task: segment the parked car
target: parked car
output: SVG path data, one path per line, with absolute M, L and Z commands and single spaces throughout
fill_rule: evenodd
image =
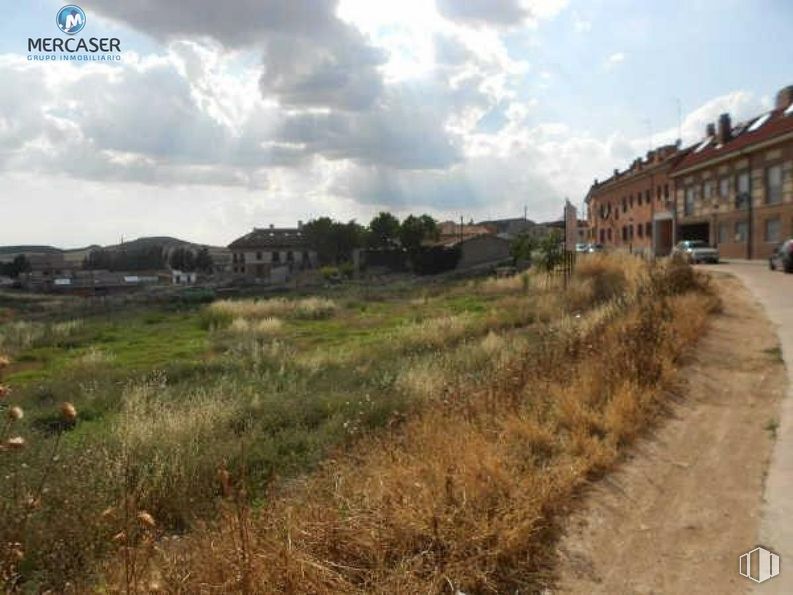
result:
M 686 259 L 689 263 L 694 264 L 703 262 L 718 263 L 720 258 L 718 249 L 710 246 L 705 242 L 700 240 L 686 240 L 678 243 L 673 250 L 673 255 L 679 255 Z
M 787 273 L 793 273 L 793 237 L 778 245 L 769 259 L 769 268 L 772 270 L 783 270 Z
M 597 243 L 593 243 L 588 246 L 587 252 L 592 253 L 604 252 L 604 246 L 601 244 Z
M 575 246 L 575 252 L 579 253 L 583 253 L 588 252 L 588 244 L 584 243 L 577 243 Z

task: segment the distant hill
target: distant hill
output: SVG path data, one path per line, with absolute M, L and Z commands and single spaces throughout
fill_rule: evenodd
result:
M 115 260 L 112 255 L 123 252 L 127 254 L 142 254 L 147 252 L 151 254 L 152 250 L 159 248 L 166 259 L 171 252 L 178 248 L 188 248 L 195 252 L 206 246 L 215 261 L 221 265 L 232 259 L 228 248 L 195 243 L 168 236 L 141 237 L 125 243 L 105 246 L 91 245 L 83 248 L 65 249 L 47 245 L 24 245 L 0 246 L 0 262 L 10 262 L 18 255 L 23 254 L 29 257 L 36 256 L 40 258 L 44 255 L 61 255 L 67 265 L 79 267 L 92 253 L 100 250 L 108 255 L 111 263 Z
M 105 250 L 113 250 L 124 249 L 131 250 L 148 248 L 154 246 L 160 246 L 165 248 L 186 247 L 199 248 L 205 246 L 205 244 L 198 244 L 172 237 L 166 236 L 154 236 L 150 237 L 143 237 L 120 244 L 110 245 L 102 247 Z
M 62 250 L 53 246 L 35 245 L 19 245 L 15 246 L 0 246 L 0 255 L 26 253 L 52 253 L 61 252 Z

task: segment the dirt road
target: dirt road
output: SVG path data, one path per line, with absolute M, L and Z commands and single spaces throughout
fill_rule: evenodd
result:
M 724 312 L 713 318 L 712 325 L 683 371 L 685 397 L 672 405 L 672 417 L 644 440 L 618 470 L 592 489 L 570 521 L 567 534 L 560 546 L 560 578 L 556 590 L 561 593 L 623 593 L 716 594 L 745 593 L 753 584 L 738 574 L 738 556 L 758 542 L 765 476 L 775 437 L 778 405 L 788 383 L 777 336 L 757 301 L 735 276 L 717 275 L 715 279 L 724 299 Z
M 766 595 L 790 595 L 793 591 L 793 574 L 791 564 L 793 560 L 793 276 L 769 271 L 764 263 L 732 263 L 719 268 L 740 278 L 764 308 L 771 321 L 776 326 L 788 372 L 788 396 L 781 404 L 779 414 L 779 426 L 766 482 L 761 524 L 758 541 L 778 553 L 782 559 L 780 576 L 756 587 L 756 592 Z

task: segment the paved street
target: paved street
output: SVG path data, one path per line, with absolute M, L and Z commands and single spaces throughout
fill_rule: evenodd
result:
M 772 323 L 776 325 L 789 379 L 787 397 L 780 405 L 778 436 L 772 457 L 766 484 L 764 510 L 758 542 L 777 552 L 781 556 L 780 576 L 756 587 L 756 593 L 793 593 L 793 275 L 769 271 L 767 263 L 747 262 L 731 262 L 714 267 L 698 267 L 707 270 L 729 272 L 740 278 L 762 305 Z

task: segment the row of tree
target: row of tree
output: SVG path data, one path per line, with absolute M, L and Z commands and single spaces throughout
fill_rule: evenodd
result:
M 0 263 L 0 275 L 15 278 L 19 277 L 20 274 L 28 272 L 31 270 L 31 265 L 25 255 L 17 255 L 12 262 L 4 263 Z
M 158 270 L 166 268 L 166 264 L 172 269 L 189 272 L 212 272 L 214 264 L 211 254 L 205 246 L 196 251 L 187 247 L 178 247 L 167 253 L 161 245 L 151 245 L 126 249 L 124 248 L 113 250 L 98 249 L 90 252 L 83 264 L 83 268 L 87 270 L 129 271 Z
M 401 221 L 391 213 L 381 212 L 371 220 L 368 226 L 363 226 L 352 220 L 346 223 L 335 221 L 328 217 L 322 217 L 311 221 L 304 225 L 303 232 L 309 244 L 317 253 L 322 264 L 336 264 L 349 261 L 354 250 L 362 248 L 385 249 L 403 249 L 413 256 L 421 251 L 423 243 L 429 240 L 436 240 L 439 236 L 438 222 L 430 216 L 425 214 L 418 216 L 410 215 Z

